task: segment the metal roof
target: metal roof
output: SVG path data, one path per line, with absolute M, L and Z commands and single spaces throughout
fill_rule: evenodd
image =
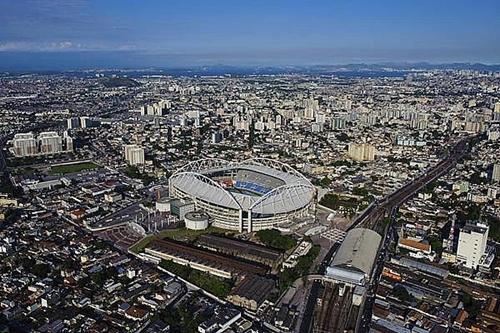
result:
M 341 267 L 350 270 L 357 270 L 362 272 L 367 275 L 370 275 L 375 260 L 379 245 L 381 241 L 381 236 L 373 230 L 362 228 L 356 228 L 349 231 L 334 257 L 330 265 L 332 267 Z
M 191 196 L 212 204 L 237 210 L 241 209 L 259 214 L 277 214 L 291 212 L 307 206 L 314 199 L 315 188 L 307 179 L 297 171 L 289 166 L 277 161 L 265 159 L 256 159 L 246 160 L 240 163 L 233 163 L 217 159 L 206 159 L 189 163 L 174 173 L 169 180 L 170 185 Z M 207 176 L 217 170 L 246 169 L 270 175 L 284 181 L 284 185 L 275 188 L 261 196 L 248 195 L 243 193 L 231 192 L 224 188 L 217 182 Z

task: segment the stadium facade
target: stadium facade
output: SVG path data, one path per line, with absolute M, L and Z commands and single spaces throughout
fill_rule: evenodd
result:
M 227 229 L 252 231 L 271 228 L 288 222 L 293 218 L 306 216 L 314 205 L 316 190 L 309 180 L 292 167 L 288 165 L 275 160 L 263 158 L 254 158 L 239 162 L 231 162 L 220 159 L 203 159 L 189 163 L 178 170 L 169 178 L 170 197 L 193 200 L 197 209 L 206 212 L 210 217 L 214 226 Z

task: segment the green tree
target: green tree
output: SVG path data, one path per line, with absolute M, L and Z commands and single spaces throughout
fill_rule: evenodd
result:
M 42 263 L 37 263 L 32 267 L 31 272 L 40 278 L 44 278 L 47 277 L 48 273 L 50 272 L 50 268 L 48 264 Z
M 268 246 L 273 247 L 279 249 L 285 250 L 285 251 L 295 247 L 296 243 L 297 243 L 295 239 L 290 236 L 282 235 L 281 232 L 275 229 L 266 229 L 264 230 L 259 230 L 256 234 L 260 241 Z

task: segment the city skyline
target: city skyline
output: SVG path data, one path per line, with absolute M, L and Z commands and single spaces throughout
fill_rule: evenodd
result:
M 0 332 L 280 333 L 500 333 L 500 25 L 498 0 L 328 0 L 167 1 L 153 0 L 0 0 Z

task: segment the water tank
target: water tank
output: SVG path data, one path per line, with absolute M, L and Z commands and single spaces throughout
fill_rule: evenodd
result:
M 192 230 L 201 230 L 206 229 L 209 225 L 209 215 L 201 211 L 194 211 L 192 212 L 188 212 L 185 216 L 184 220 L 186 228 Z

